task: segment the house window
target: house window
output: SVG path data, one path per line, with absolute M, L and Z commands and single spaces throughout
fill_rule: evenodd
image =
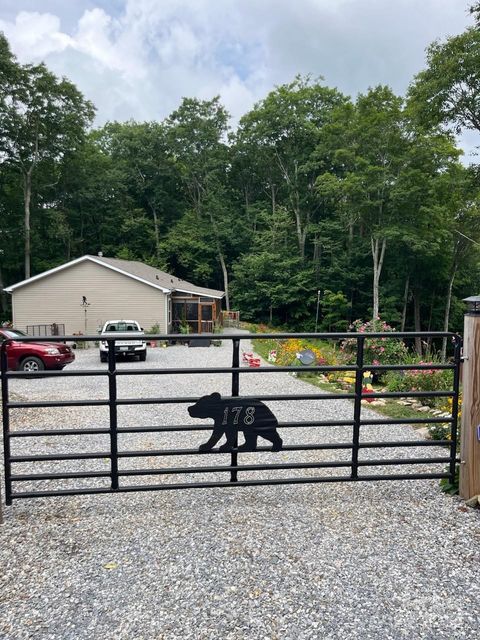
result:
M 194 302 L 187 302 L 186 305 L 186 319 L 189 321 L 193 321 L 198 320 L 198 315 L 199 311 L 198 302 L 196 301 Z
M 212 305 L 208 304 L 210 305 L 202 305 L 201 307 L 202 317 L 202 321 L 209 321 L 213 320 L 213 311 L 212 313 L 213 308 Z

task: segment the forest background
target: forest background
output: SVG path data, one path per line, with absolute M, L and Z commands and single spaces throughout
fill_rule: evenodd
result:
M 231 130 L 229 115 L 217 96 L 205 101 L 186 97 L 170 116 L 161 122 L 111 122 L 100 128 L 91 128 L 96 109 L 69 80 L 56 78 L 44 65 L 21 65 L 12 54 L 7 39 L 0 34 L 0 319 L 9 319 L 10 301 L 3 287 L 88 253 L 144 262 L 197 284 L 226 291 L 226 308 L 240 309 L 242 318 L 299 331 L 315 329 L 317 305 L 319 330 L 346 330 L 354 320 L 380 317 L 400 330 L 461 330 L 463 311 L 462 298 L 478 293 L 480 270 L 480 189 L 478 165 L 463 165 L 454 135 L 468 128 L 480 133 L 480 43 L 479 8 L 472 6 L 475 25 L 459 35 L 432 44 L 427 51 L 426 68 L 413 79 L 406 96 L 396 96 L 388 86 L 377 86 L 353 99 L 324 84 L 321 78 L 302 76 L 275 88 L 240 119 L 237 130 Z

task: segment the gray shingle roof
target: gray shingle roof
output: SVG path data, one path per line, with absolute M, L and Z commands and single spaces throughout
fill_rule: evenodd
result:
M 149 265 L 140 262 L 96 256 L 87 256 L 98 262 L 100 262 L 151 283 L 156 286 L 181 293 L 184 292 L 198 294 L 208 297 L 223 298 L 225 294 L 223 291 L 215 290 L 197 286 L 187 281 L 182 280 L 178 278 Z

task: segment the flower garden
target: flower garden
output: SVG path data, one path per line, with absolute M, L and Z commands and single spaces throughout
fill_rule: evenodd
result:
M 369 392 L 446 391 L 453 388 L 453 370 L 438 370 L 433 368 L 389 371 L 377 373 L 373 371 L 364 373 L 363 390 L 365 401 L 381 413 L 393 417 L 404 418 L 433 417 L 450 417 L 452 409 L 452 398 L 428 397 L 398 399 L 368 399 Z M 297 374 L 307 381 L 326 390 L 352 392 L 355 384 L 355 371 L 311 372 L 300 363 L 299 354 L 306 350 L 313 352 L 316 365 L 346 366 L 355 364 L 357 341 L 355 336 L 338 342 L 292 338 L 284 340 L 277 339 L 254 341 L 254 348 L 263 358 L 279 366 L 294 366 L 304 369 Z M 432 357 L 427 361 L 418 357 L 399 338 L 393 337 L 371 338 L 366 340 L 364 350 L 364 363 L 374 365 L 401 364 L 417 364 L 422 366 L 439 363 Z M 349 328 L 354 333 L 395 333 L 394 329 L 386 323 L 378 319 L 367 322 L 355 321 Z M 450 439 L 450 423 L 425 424 L 430 438 L 441 440 Z M 273 333 L 272 329 L 264 325 L 248 325 L 248 330 L 260 333 Z

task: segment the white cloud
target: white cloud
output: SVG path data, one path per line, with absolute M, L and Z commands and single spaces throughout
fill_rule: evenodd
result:
M 34 59 L 41 59 L 50 54 L 61 52 L 73 44 L 73 39 L 60 31 L 60 21 L 57 16 L 47 13 L 28 12 L 22 11 L 17 15 L 14 23 L 0 20 L 0 31 L 4 32 L 10 43 L 13 50 L 23 62 L 30 62 Z
M 72 46 L 91 58 L 106 69 L 118 71 L 127 78 L 132 76 L 143 77 L 146 70 L 141 52 L 138 48 L 129 46 L 130 34 L 128 28 L 107 14 L 103 9 L 96 8 L 92 10 L 87 10 L 79 20 L 78 28 L 74 36 Z
M 29 0 L 17 0 L 20 11 L 15 17 L 0 12 L 0 28 L 7 36 L 14 52 L 23 63 L 44 60 L 55 73 L 69 77 L 98 108 L 98 123 L 113 119 L 162 119 L 179 105 L 182 96 L 212 97 L 218 93 L 236 120 L 277 84 L 291 81 L 297 73 L 324 75 L 327 84 L 353 95 L 379 83 L 388 83 L 398 92 L 404 92 L 412 77 L 423 65 L 425 47 L 435 38 L 462 31 L 469 21 L 465 6 L 450 0 L 396 0 L 261 0 L 123 0 L 80 0 L 76 0 L 75 10 L 80 17 L 73 19 L 67 3 L 49 4 L 50 12 L 42 13 L 22 10 L 31 4 Z

